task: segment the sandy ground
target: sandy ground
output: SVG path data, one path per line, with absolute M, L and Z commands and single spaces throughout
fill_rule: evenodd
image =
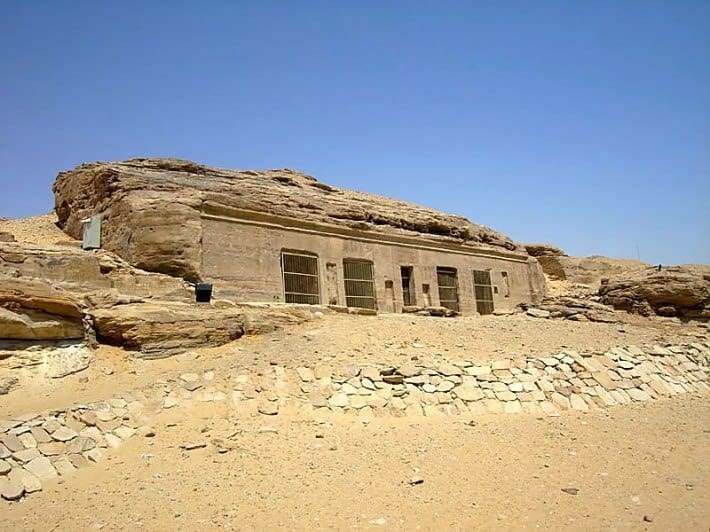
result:
M 0 500 L 0 531 L 39 530 L 354 530 L 708 530 L 710 526 L 710 404 L 707 396 L 686 396 L 587 413 L 567 412 L 556 418 L 519 414 L 470 417 L 410 418 L 377 417 L 367 425 L 351 416 L 293 414 L 285 410 L 275 417 L 245 414 L 216 403 L 200 404 L 188 412 L 168 409 L 154 418 L 155 438 L 133 437 L 99 464 L 53 482 L 18 504 Z M 390 315 L 375 317 L 331 315 L 261 337 L 249 337 L 219 348 L 195 350 L 166 360 L 142 361 L 119 349 L 102 346 L 88 370 L 59 380 L 44 379 L 36 366 L 10 370 L 20 378 L 21 387 L 0 398 L 0 418 L 109 397 L 184 373 L 213 370 L 221 377 L 233 372 L 258 373 L 273 363 L 293 367 L 320 360 L 333 364 L 399 364 L 413 358 L 486 360 L 544 355 L 562 350 L 600 351 L 617 345 L 690 342 L 708 339 L 708 328 L 664 319 L 648 320 L 622 315 L 623 324 L 604 324 L 536 319 L 520 315 L 448 319 Z M 0 230 L 13 233 L 20 240 L 51 244 L 66 237 L 53 225 L 53 214 L 33 219 L 0 221 Z M 0 371 L 21 364 L 22 354 L 0 359 Z M 580 288 L 562 285 L 552 287 L 563 294 Z M 191 442 L 206 446 L 187 452 L 181 447 Z M 424 481 L 411 486 L 413 477 Z
M 100 465 L 78 471 L 67 480 L 47 484 L 43 491 L 18 504 L 0 503 L 1 530 L 275 530 L 373 529 L 396 530 L 707 530 L 710 523 L 709 406 L 706 398 L 687 397 L 585 414 L 569 413 L 558 418 L 537 418 L 526 414 L 477 417 L 471 427 L 468 418 L 377 418 L 367 426 L 347 416 L 308 420 L 285 417 L 232 417 L 229 412 L 212 406 L 172 420 L 164 418 L 154 438 L 133 438 Z M 207 447 L 185 452 L 181 444 L 204 442 Z M 562 488 L 577 488 L 576 494 L 563 493 Z M 409 485 L 415 476 L 424 483 Z
M 378 529 L 389 530 L 707 530 L 710 524 L 709 405 L 707 396 L 690 396 L 588 413 L 567 412 L 557 419 L 523 414 L 469 417 L 413 418 L 377 417 L 368 425 L 349 415 L 281 413 L 275 417 L 246 414 L 216 403 L 202 404 L 189 411 L 165 410 L 151 421 L 157 432 L 154 438 L 133 437 L 101 463 L 44 486 L 43 490 L 14 505 L 0 500 L 0 530 L 275 530 Z M 542 320 L 521 316 L 460 319 L 415 318 L 400 316 L 375 318 L 335 315 L 275 333 L 159 361 L 135 361 L 118 349 L 102 348 L 90 370 L 51 383 L 32 378 L 0 401 L 0 417 L 91 399 L 98 399 L 181 372 L 212 369 L 221 375 L 235 368 L 251 373 L 274 361 L 292 366 L 314 359 L 364 363 L 443 355 L 480 360 L 567 348 L 598 349 L 614 345 L 660 341 L 693 341 L 707 332 L 704 328 L 662 321 L 639 324 L 614 325 Z M 206 447 L 186 452 L 181 445 L 203 442 Z M 420 485 L 409 485 L 414 476 L 424 480 Z M 562 488 L 577 488 L 576 494 L 563 493 Z

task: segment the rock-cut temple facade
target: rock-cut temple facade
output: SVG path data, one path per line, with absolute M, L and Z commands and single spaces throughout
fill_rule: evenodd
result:
M 178 276 L 188 281 L 212 283 L 216 298 L 245 302 L 272 302 L 325 305 L 395 312 L 441 306 L 464 314 L 486 314 L 541 300 L 546 286 L 539 262 L 507 236 L 462 217 L 392 199 L 328 186 L 309 176 L 291 170 L 237 171 L 214 168 L 176 159 L 135 159 L 112 163 L 89 163 L 59 174 L 53 187 L 60 228 L 80 239 L 87 219 L 101 219 L 96 241 L 140 269 Z

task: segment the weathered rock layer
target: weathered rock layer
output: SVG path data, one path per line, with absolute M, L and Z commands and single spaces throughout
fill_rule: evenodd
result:
M 257 334 L 270 331 L 289 323 L 301 322 L 313 314 L 298 308 L 245 308 L 227 304 L 195 304 L 192 287 L 180 279 L 166 275 L 146 272 L 133 267 L 111 253 L 103 250 L 86 251 L 73 247 L 0 242 L 0 340 L 52 340 L 85 339 L 125 347 L 141 357 L 156 357 L 168 355 L 198 346 L 223 344 L 247 334 Z
M 214 168 L 176 159 L 133 159 L 121 162 L 84 164 L 70 171 L 59 174 L 54 185 L 55 207 L 60 227 L 71 236 L 80 238 L 82 230 L 80 219 L 100 212 L 106 221 L 102 234 L 102 246 L 116 253 L 137 267 L 197 281 L 201 275 L 201 212 L 208 203 L 211 210 L 237 209 L 377 233 L 417 236 L 424 239 L 453 242 L 466 246 L 501 248 L 512 250 L 519 248 L 507 236 L 458 216 L 383 197 L 330 187 L 307 175 L 290 170 L 237 171 Z

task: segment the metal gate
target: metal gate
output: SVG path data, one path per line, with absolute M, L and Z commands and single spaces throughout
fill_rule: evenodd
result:
M 376 309 L 376 300 L 374 282 L 373 264 L 369 261 L 359 260 L 343 260 L 346 303 L 347 307 L 355 307 L 372 309 Z
M 457 283 L 457 271 L 453 268 L 449 268 L 437 267 L 437 280 L 439 291 L 439 295 L 440 305 L 455 311 L 459 311 L 459 305 Z
M 490 272 L 486 270 L 473 270 L 474 288 L 477 310 L 480 315 L 492 314 L 494 309 L 493 296 L 491 281 Z
M 412 275 L 413 267 L 401 266 L 400 268 L 401 276 L 403 299 L 403 306 L 411 306 L 415 304 L 415 297 L 412 288 Z
M 318 260 L 316 256 L 286 252 L 282 252 L 281 257 L 285 302 L 289 303 L 308 304 L 320 304 L 318 264 Z

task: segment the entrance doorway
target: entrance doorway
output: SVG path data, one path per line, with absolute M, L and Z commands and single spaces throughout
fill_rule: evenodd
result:
M 482 315 L 492 314 L 494 310 L 493 293 L 491 282 L 490 271 L 484 270 L 474 270 L 473 273 L 474 289 L 476 301 L 477 312 Z
M 440 305 L 447 308 L 455 311 L 459 311 L 459 306 L 457 282 L 457 273 L 456 269 L 452 268 L 437 267 L 437 280 L 438 284 Z
M 416 305 L 416 300 L 414 290 L 413 267 L 409 266 L 401 266 L 401 281 L 403 297 L 403 306 L 412 306 Z

